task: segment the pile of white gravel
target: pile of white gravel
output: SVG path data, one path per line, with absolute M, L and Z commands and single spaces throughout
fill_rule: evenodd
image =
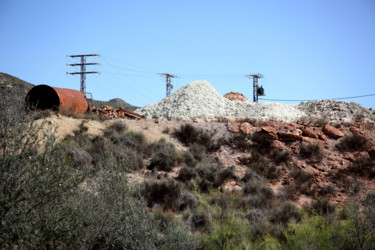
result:
M 205 118 L 205 119 L 226 117 L 229 118 L 236 118 L 247 117 L 262 120 L 267 120 L 271 119 L 291 122 L 296 120 L 300 117 L 306 114 L 299 109 L 297 105 L 287 105 L 276 103 L 246 103 L 238 101 L 232 101 L 225 98 L 219 93 L 206 81 L 196 81 L 182 87 L 171 95 L 157 102 L 136 110 L 135 112 L 145 115 L 149 118 L 170 119 L 179 119 L 186 120 L 194 118 Z
M 224 97 L 219 93 L 206 81 L 196 81 L 182 87 L 171 95 L 157 102 L 138 109 L 135 112 L 145 115 L 148 118 L 156 118 L 168 120 L 175 119 L 189 120 L 194 118 L 215 119 L 225 117 L 230 119 L 239 118 L 253 118 L 259 120 L 275 120 L 289 122 L 294 122 L 303 117 L 318 117 L 323 116 L 329 120 L 334 121 L 341 121 L 339 117 L 345 117 L 345 120 L 350 119 L 356 114 L 362 113 L 368 116 L 372 115 L 370 111 L 358 104 L 348 104 L 343 102 L 327 101 L 321 101 L 302 103 L 298 105 L 274 103 L 248 103 L 237 101 L 232 101 Z
M 375 115 L 374 111 L 367 108 L 357 103 L 351 102 L 338 101 L 330 100 L 319 100 L 315 101 L 303 102 L 298 107 L 303 110 L 311 117 L 316 117 L 325 118 L 333 122 L 350 122 L 357 119 L 364 119 L 375 120 Z

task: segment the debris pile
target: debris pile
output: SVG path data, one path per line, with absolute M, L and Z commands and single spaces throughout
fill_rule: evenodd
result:
M 147 118 L 143 115 L 138 114 L 128 110 L 121 107 L 117 109 L 114 108 L 109 106 L 102 106 L 98 108 L 94 107 L 90 107 L 89 110 L 94 114 L 98 116 L 100 116 L 111 119 L 116 118 L 138 119 L 143 119 Z
M 169 120 L 172 119 L 178 119 L 187 120 L 196 118 L 213 119 L 224 117 L 229 118 L 252 118 L 260 120 L 268 120 L 272 119 L 286 121 L 295 121 L 300 117 L 306 115 L 304 112 L 298 109 L 297 105 L 287 105 L 276 103 L 258 103 L 231 101 L 220 94 L 206 81 L 196 81 L 182 87 L 171 95 L 157 102 L 136 110 L 137 113 L 143 114 L 149 118 L 156 118 Z
M 242 93 L 236 92 L 230 92 L 226 94 L 225 93 L 224 97 L 232 101 L 249 102 L 250 102 Z
M 136 112 L 144 115 L 148 118 L 157 118 L 167 120 L 176 119 L 185 120 L 196 119 L 194 118 L 209 120 L 223 118 L 233 119 L 250 118 L 265 121 L 271 120 L 289 122 L 295 122 L 304 118 L 315 120 L 324 118 L 325 122 L 333 123 L 342 122 L 349 122 L 361 119 L 375 121 L 375 116 L 374 111 L 366 108 L 357 103 L 327 100 L 304 102 L 298 105 L 294 104 L 268 103 L 257 103 L 249 102 L 242 94 L 234 92 L 227 93 L 224 97 L 219 93 L 206 81 L 196 81 L 182 87 L 171 95 L 157 102 L 136 110 Z M 230 101 L 233 99 L 238 101 Z
M 363 119 L 375 119 L 375 114 L 373 110 L 368 109 L 357 103 L 351 102 L 338 101 L 330 100 L 318 100 L 316 101 L 302 102 L 298 105 L 300 109 L 305 111 L 310 117 L 316 117 L 325 118 L 333 122 L 350 122 L 354 120 Z

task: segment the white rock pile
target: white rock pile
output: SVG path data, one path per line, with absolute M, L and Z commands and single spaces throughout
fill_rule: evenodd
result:
M 249 117 L 261 120 L 266 120 L 273 119 L 291 122 L 306 114 L 299 109 L 297 105 L 285 105 L 277 103 L 246 103 L 238 101 L 232 101 L 225 98 L 219 93 L 206 81 L 196 81 L 182 87 L 171 95 L 158 102 L 148 105 L 143 108 L 137 109 L 135 112 L 146 115 L 147 118 L 172 119 L 179 119 L 186 120 L 194 118 L 200 118 L 213 119 L 222 117 L 233 118 Z
M 328 100 L 319 100 L 315 101 L 303 102 L 299 104 L 299 108 L 303 110 L 311 117 L 316 117 L 325 118 L 330 121 L 337 122 L 350 122 L 354 120 L 361 119 L 366 119 L 375 120 L 375 115 L 374 111 L 367 108 L 357 103 L 351 102 L 338 101 Z
M 196 81 L 182 87 L 171 95 L 157 102 L 136 110 L 135 112 L 145 115 L 148 119 L 156 118 L 168 120 L 173 119 L 178 119 L 187 120 L 195 118 L 210 119 L 215 119 L 225 117 L 230 119 L 239 118 L 253 118 L 259 120 L 275 120 L 289 122 L 294 122 L 303 117 L 316 117 L 323 116 L 329 120 L 336 121 L 339 117 L 343 116 L 347 119 L 351 119 L 357 113 L 365 113 L 369 116 L 375 117 L 369 110 L 357 104 L 329 101 L 321 101 L 302 103 L 298 105 L 274 103 L 249 103 L 237 101 L 232 101 L 224 97 L 219 93 L 206 81 Z

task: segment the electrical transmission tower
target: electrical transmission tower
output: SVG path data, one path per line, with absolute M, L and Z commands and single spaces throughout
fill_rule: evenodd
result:
M 98 63 L 86 63 L 86 57 L 97 56 L 99 57 L 101 55 L 97 54 L 87 54 L 83 55 L 67 55 L 67 57 L 72 57 L 72 58 L 76 57 L 80 57 L 81 59 L 81 63 L 67 64 L 69 66 L 80 66 L 80 72 L 70 72 L 72 73 L 67 72 L 66 74 L 77 75 L 75 74 L 80 74 L 81 76 L 80 87 L 80 91 L 84 93 L 86 93 L 86 74 L 100 74 L 100 72 L 96 71 L 86 71 L 86 66 L 89 65 L 101 65 Z
M 166 96 L 169 96 L 171 93 L 172 88 L 173 90 L 173 85 L 171 83 L 171 78 L 180 78 L 176 75 L 165 73 L 157 73 L 160 75 L 165 77 L 166 79 Z
M 259 78 L 263 78 L 263 75 L 259 73 L 258 74 L 250 75 L 244 75 L 248 78 L 251 79 L 253 79 L 253 102 L 259 103 L 258 102 L 258 96 L 265 96 L 263 87 L 261 87 L 259 88 L 258 84 L 258 80 Z

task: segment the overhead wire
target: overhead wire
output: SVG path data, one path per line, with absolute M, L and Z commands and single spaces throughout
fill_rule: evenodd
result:
M 140 92 L 128 85 L 126 86 L 132 89 L 136 92 L 137 92 L 141 95 L 148 99 L 148 100 L 152 100 L 154 98 L 151 98 L 148 96 L 143 93 L 145 92 Z M 108 66 L 113 68 L 115 70 L 119 72 L 120 74 L 121 72 L 122 71 L 115 66 L 110 63 L 108 63 Z M 124 76 L 133 81 L 136 81 L 128 75 L 125 74 Z M 117 79 L 121 82 L 123 80 L 121 80 L 115 75 L 112 76 Z M 144 88 L 145 91 L 146 89 L 146 92 L 149 92 L 149 89 L 148 88 Z M 153 94 L 152 92 L 151 94 Z
M 106 56 L 105 55 L 104 59 L 109 59 L 113 61 L 116 61 L 123 64 L 134 67 L 147 72 L 154 74 L 156 74 L 156 71 L 149 69 L 147 69 L 147 68 L 136 65 L 117 59 Z
M 273 99 L 259 98 L 259 100 L 276 101 L 281 101 L 296 102 L 309 101 L 326 100 L 338 100 L 353 99 L 367 97 L 371 96 L 375 96 L 375 94 L 369 94 L 365 95 L 356 96 L 346 97 L 331 98 L 319 99 L 304 99 L 298 100 L 292 99 L 294 100 L 277 99 Z
M 151 98 L 147 96 L 143 93 L 136 89 L 131 86 L 130 85 L 132 84 L 127 84 L 126 87 L 133 91 L 127 91 L 127 94 L 131 96 L 135 99 L 139 100 L 141 99 L 147 103 L 152 99 L 153 98 Z M 123 88 L 123 86 L 121 86 L 107 76 L 105 75 L 107 74 L 103 73 L 100 75 L 109 82 L 110 82 L 113 87 L 118 90 L 119 89 Z M 135 96 L 134 93 L 137 93 L 138 96 Z M 121 82 L 123 81 L 118 79 L 119 82 Z
M 106 69 L 102 72 L 103 80 L 105 81 L 115 88 L 122 87 L 110 78 L 115 78 L 120 82 L 124 81 L 116 77 L 116 75 L 123 75 L 133 82 L 141 83 L 133 78 L 143 77 L 147 78 L 155 77 L 157 73 L 153 70 L 140 66 L 126 62 L 122 60 L 106 56 L 102 56 L 99 58 L 106 62 L 100 65 Z M 190 79 L 194 77 L 206 77 L 210 79 L 236 79 L 243 78 L 245 75 L 226 75 L 204 74 L 177 74 L 182 79 Z M 57 54 L 14 52 L 4 52 L 0 51 L 0 55 L 17 56 L 31 56 L 50 57 L 65 56 L 67 55 Z M 52 70 L 16 69 L 8 69 L 9 71 L 14 72 L 43 73 L 56 73 L 61 71 Z M 320 99 L 283 99 L 263 98 L 259 98 L 259 100 L 269 101 L 290 102 L 315 101 Z M 0 65 L 4 64 L 8 65 L 15 64 L 47 64 L 56 63 L 58 62 L 26 61 L 19 62 L 5 62 L 7 63 L 0 62 Z M 327 98 L 323 100 L 343 100 L 361 98 L 375 96 L 375 94 L 367 94 L 363 95 L 344 97 Z M 145 100 L 153 100 L 144 93 L 133 88 L 127 84 L 127 87 L 133 90 L 133 93 L 138 93 Z M 127 67 L 113 65 L 114 62 L 124 65 Z M 131 74 L 127 73 L 123 71 L 133 72 Z M 104 91 L 108 93 L 107 89 L 103 88 Z M 149 91 L 147 87 L 143 90 Z M 133 94 L 132 97 L 138 99 Z M 115 70 L 117 72 L 112 72 L 111 70 Z M 72 59 L 68 57 L 68 61 Z M 96 78 L 96 82 L 100 78 Z M 176 81 L 175 84 L 180 85 Z

